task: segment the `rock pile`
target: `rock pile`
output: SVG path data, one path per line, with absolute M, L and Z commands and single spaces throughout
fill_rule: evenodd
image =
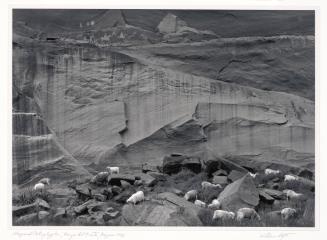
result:
M 149 226 L 191 226 L 224 225 L 228 219 L 230 225 L 249 224 L 254 221 L 259 225 L 269 225 L 269 221 L 293 221 L 302 214 L 312 219 L 310 212 L 313 208 L 312 200 L 314 196 L 314 189 L 310 188 L 312 180 L 302 177 L 295 176 L 291 186 L 289 181 L 284 182 L 282 175 L 290 173 L 283 172 L 276 177 L 266 176 L 264 170 L 260 170 L 255 174 L 249 172 L 241 166 L 222 158 L 206 155 L 206 158 L 199 156 L 189 156 L 181 154 L 172 154 L 163 158 L 162 167 L 141 165 L 139 172 L 132 174 L 100 172 L 90 179 L 71 186 L 74 194 L 69 191 L 50 188 L 46 190 L 50 197 L 52 206 L 38 197 L 33 203 L 13 207 L 13 217 L 15 225 L 37 225 L 45 221 L 58 225 L 117 225 L 134 226 L 138 225 Z M 298 193 L 307 197 L 295 204 L 297 200 L 293 198 L 286 199 L 287 193 L 296 191 L 301 192 L 301 187 L 309 192 Z M 293 207 L 300 203 L 305 203 L 307 199 L 311 206 L 306 206 L 301 210 Z M 143 198 L 136 201 L 127 200 L 133 195 L 139 195 Z M 280 185 L 278 190 L 271 188 L 274 183 Z M 58 207 L 58 198 L 62 200 L 62 205 Z M 193 193 L 192 197 L 185 197 Z

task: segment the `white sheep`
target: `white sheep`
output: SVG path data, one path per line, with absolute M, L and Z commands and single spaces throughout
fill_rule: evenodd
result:
M 44 190 L 45 189 L 45 185 L 50 185 L 50 179 L 48 178 L 43 178 L 41 179 L 40 179 L 38 183 L 34 185 L 33 189 L 36 191 L 40 190 Z
M 128 198 L 126 202 L 129 203 L 133 203 L 134 205 L 139 202 L 144 201 L 144 195 L 143 191 L 137 191 L 137 192 L 133 194 Z
M 44 190 L 45 188 L 45 184 L 41 183 L 36 183 L 38 184 L 35 184 L 33 189 L 36 191 Z
M 220 208 L 221 204 L 219 200 L 218 199 L 214 199 L 211 204 L 208 205 L 208 208 L 215 210 L 218 210 Z
M 109 166 L 106 168 L 110 175 L 111 174 L 119 174 L 119 167 L 109 167 Z
M 205 208 L 206 207 L 206 203 L 204 203 L 204 202 L 199 200 L 195 200 L 194 204 L 197 206 Z
M 275 170 L 267 168 L 266 170 L 265 168 L 265 175 L 276 175 L 280 173 L 280 171 L 279 170 Z
M 256 174 L 250 172 L 249 173 L 252 178 L 257 178 L 255 177 L 259 174 L 258 173 L 254 173 Z
M 39 180 L 39 183 L 44 183 L 42 184 L 50 185 L 50 179 L 48 178 L 41 178 L 43 179 Z
M 293 217 L 295 217 L 295 216 L 297 212 L 295 209 L 291 208 L 285 208 L 281 210 L 281 215 L 282 219 L 287 220 Z
M 188 201 L 196 200 L 197 198 L 197 194 L 199 193 L 195 190 L 191 190 L 187 192 L 184 196 L 184 198 Z
M 223 187 L 219 184 L 213 184 L 209 182 L 205 181 L 204 181 L 201 183 L 202 189 L 215 188 L 221 188 Z
M 285 189 L 284 191 L 283 189 L 283 193 L 285 193 L 287 198 L 287 200 L 301 200 L 303 198 L 303 194 L 301 193 L 297 193 L 294 191 L 293 190 Z
M 289 175 L 285 175 L 284 178 L 285 183 L 286 182 L 293 181 L 297 181 L 299 178 L 297 176 Z
M 230 220 L 235 218 L 235 213 L 233 212 L 231 212 L 223 210 L 215 210 L 213 216 L 212 220 L 213 219 L 214 220 L 218 219 L 219 220 Z
M 259 220 L 261 219 L 258 213 L 252 208 L 242 208 L 237 211 L 237 218 L 236 216 L 237 221 L 241 221 L 246 218 L 251 219 L 255 219 Z

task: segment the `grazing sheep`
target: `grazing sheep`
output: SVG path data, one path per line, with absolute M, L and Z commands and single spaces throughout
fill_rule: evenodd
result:
M 191 190 L 187 192 L 184 196 L 184 198 L 188 201 L 193 201 L 197 199 L 197 194 L 199 193 L 195 190 Z
M 285 183 L 286 182 L 291 181 L 297 181 L 299 178 L 297 176 L 289 175 L 285 175 L 284 178 Z
M 35 184 L 33 189 L 36 191 L 39 191 L 44 190 L 45 186 L 45 184 L 38 182 L 40 183 Z
M 223 210 L 215 210 L 213 216 L 212 220 L 213 219 L 214 220 L 218 219 L 219 220 L 230 220 L 235 218 L 235 213 L 233 212 L 231 212 Z
M 297 211 L 295 209 L 291 208 L 285 208 L 281 210 L 281 215 L 282 219 L 287 220 L 296 216 Z
M 195 200 L 194 204 L 197 206 L 205 208 L 206 207 L 206 203 L 204 203 L 204 202 L 199 200 Z
M 208 208 L 215 210 L 218 210 L 220 208 L 221 204 L 218 199 L 214 199 L 211 204 L 208 205 Z
M 237 211 L 237 218 L 236 216 L 237 221 L 241 221 L 246 218 L 249 219 L 255 219 L 259 220 L 261 219 L 257 212 L 252 208 L 242 208 Z
M 284 192 L 282 193 L 285 193 L 287 198 L 287 200 L 300 200 L 302 199 L 304 195 L 301 193 L 296 193 L 296 192 L 292 190 L 287 189 L 282 191 Z
M 130 198 L 128 198 L 126 202 L 129 203 L 133 203 L 134 205 L 139 202 L 144 201 L 144 195 L 143 191 L 137 191 L 137 192 L 131 195 Z
M 50 179 L 48 178 L 41 178 L 43 179 L 39 180 L 39 183 L 44 183 L 42 184 L 50 185 Z
M 119 167 L 109 167 L 109 166 L 106 168 L 110 175 L 111 174 L 119 174 Z
M 252 178 L 257 178 L 255 177 L 259 174 L 258 173 L 254 173 L 256 174 L 250 172 L 249 173 Z
M 202 189 L 213 188 L 221 188 L 223 187 L 219 184 L 213 184 L 209 182 L 205 181 L 204 181 L 201 183 Z
M 276 175 L 280 173 L 280 171 L 279 170 L 275 170 L 267 168 L 266 170 L 265 168 L 265 175 Z

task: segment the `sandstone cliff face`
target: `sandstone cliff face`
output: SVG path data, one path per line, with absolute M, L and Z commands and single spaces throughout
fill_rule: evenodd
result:
M 57 143 L 81 165 L 100 164 L 137 165 L 144 162 L 160 164 L 164 155 L 176 152 L 191 154 L 204 149 L 209 149 L 219 155 L 249 156 L 260 161 L 275 161 L 299 165 L 307 165 L 314 156 L 314 102 L 305 98 L 286 93 L 262 90 L 195 75 L 192 71 L 179 71 L 174 67 L 168 67 L 168 61 L 160 59 L 156 61 L 149 55 L 145 56 L 141 50 L 136 54 L 136 50 L 124 49 L 111 52 L 103 49 L 49 46 L 27 50 L 23 48 L 14 48 L 13 76 L 15 85 L 22 96 L 32 102 L 33 108 L 49 130 L 41 133 L 28 132 L 24 140 L 14 138 L 14 143 L 24 148 L 26 139 L 30 137 L 31 146 L 36 142 L 38 147 L 45 143 L 55 147 Z M 14 155 L 14 160 L 20 164 L 24 160 L 28 166 L 35 164 L 40 166 L 42 162 L 31 156 Z M 64 151 L 50 151 L 57 153 L 50 159 L 58 159 Z M 33 139 L 33 135 L 46 136 L 50 133 L 50 137 Z M 16 104 L 18 113 L 22 108 L 22 104 Z M 36 120 L 34 129 L 40 129 Z M 19 119 L 14 119 L 14 124 L 19 123 Z M 26 130 L 25 126 L 17 127 Z M 178 66 L 183 64 L 177 60 Z M 58 139 L 54 144 L 54 136 Z M 13 150 L 19 153 L 24 151 Z

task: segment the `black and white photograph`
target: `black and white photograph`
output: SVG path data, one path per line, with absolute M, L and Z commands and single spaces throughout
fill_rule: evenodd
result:
M 316 41 L 316 11 L 312 9 L 191 9 L 37 8 L 13 7 L 12 12 L 11 67 L 12 161 L 11 177 L 12 185 L 11 200 L 12 226 L 52 226 L 205 227 L 218 229 L 222 227 L 269 227 L 314 228 L 316 224 L 316 97 L 315 51 Z

